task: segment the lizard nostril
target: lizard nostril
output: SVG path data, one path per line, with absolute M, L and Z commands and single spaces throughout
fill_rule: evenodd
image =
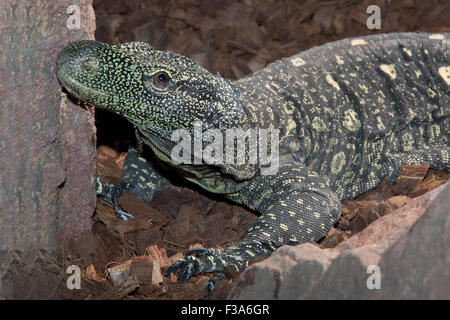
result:
M 97 71 L 99 68 L 99 63 L 97 59 L 90 57 L 88 58 L 83 58 L 79 60 L 78 64 L 81 70 L 93 73 Z

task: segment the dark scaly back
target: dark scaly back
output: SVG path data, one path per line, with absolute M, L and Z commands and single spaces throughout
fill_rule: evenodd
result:
M 289 58 L 282 59 L 234 83 L 240 88 L 254 121 L 265 127 L 271 126 L 280 128 L 281 152 L 288 161 L 292 158 L 303 163 L 327 179 L 340 198 L 349 198 L 374 187 L 386 176 L 394 182 L 403 155 L 410 157 L 412 162 L 420 162 L 421 158 L 408 154 L 417 149 L 435 147 L 441 149 L 437 166 L 443 167 L 448 164 L 450 99 L 449 90 L 450 65 L 449 34 L 394 34 L 342 40 L 311 49 Z

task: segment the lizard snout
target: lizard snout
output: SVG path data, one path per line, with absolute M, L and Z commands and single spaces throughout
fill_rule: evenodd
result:
M 69 76 L 75 78 L 83 73 L 87 73 L 91 75 L 95 74 L 99 69 L 100 64 L 97 56 L 97 52 L 101 51 L 105 45 L 96 41 L 88 40 L 79 41 L 73 42 L 62 49 L 59 53 L 56 62 L 56 70 L 59 80 L 63 81 L 64 77 Z

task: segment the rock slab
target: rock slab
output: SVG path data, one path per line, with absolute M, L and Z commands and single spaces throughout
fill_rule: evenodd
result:
M 351 238 L 332 249 L 323 249 L 309 243 L 293 246 L 282 246 L 269 258 L 246 269 L 236 283 L 229 296 L 230 299 L 450 299 L 450 273 L 449 269 L 450 255 L 450 182 L 419 197 L 392 213 L 382 217 Z
M 67 0 L 45 1 L 29 1 L 7 0 L 0 3 L 0 224 L 0 250 L 14 250 L 43 249 L 52 253 L 61 241 L 67 238 L 77 238 L 82 232 L 90 229 L 96 201 L 95 192 L 95 131 L 93 115 L 69 100 L 63 92 L 55 74 L 55 63 L 58 52 L 71 41 L 94 38 L 95 19 L 91 0 L 76 1 L 77 12 L 69 8 L 75 2 Z M 75 29 L 68 28 L 68 20 L 79 17 L 80 26 L 74 25 Z

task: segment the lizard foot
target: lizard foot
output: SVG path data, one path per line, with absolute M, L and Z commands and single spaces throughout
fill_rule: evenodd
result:
M 119 208 L 116 212 L 117 216 L 123 220 L 125 221 L 129 220 L 129 218 L 133 219 L 134 217 L 134 216 L 120 209 Z
M 118 217 L 124 220 L 125 221 L 129 220 L 129 218 L 134 218 L 134 216 L 124 211 L 119 208 L 119 198 L 123 191 L 122 192 L 123 187 L 119 185 L 117 185 L 115 191 L 112 195 L 112 201 L 114 208 L 114 210 Z
M 181 259 L 172 264 L 168 269 L 168 274 L 181 272 L 178 281 L 185 283 L 193 276 L 202 273 L 219 272 L 219 274 L 211 278 L 205 286 L 205 295 L 209 294 L 214 288 L 218 281 L 228 278 L 223 272 L 225 263 L 222 250 L 214 249 L 197 248 L 187 252 L 185 259 Z
M 210 278 L 205 287 L 205 293 L 203 294 L 207 295 L 213 290 L 218 281 L 228 279 L 224 272 L 222 272 L 217 275 Z
M 206 285 L 205 290 L 205 295 L 211 292 L 219 280 L 228 279 L 224 272 L 226 267 L 229 271 L 240 272 L 248 266 L 248 262 L 259 257 L 270 255 L 275 249 L 268 241 L 259 239 L 255 240 L 247 240 L 239 243 L 235 246 L 229 247 L 222 250 L 209 248 L 211 249 L 199 248 L 187 251 L 185 259 L 181 259 L 172 264 L 168 269 L 168 273 L 176 273 L 180 270 L 179 282 L 186 282 L 193 276 L 202 273 L 208 273 L 217 272 L 218 274 L 210 279 Z
M 121 210 L 115 202 L 111 200 L 106 198 L 101 198 L 113 206 L 116 214 L 119 218 L 125 221 L 129 220 L 129 218 L 133 219 L 134 217 L 133 215 L 122 210 Z
M 129 218 L 133 219 L 134 217 L 133 215 L 120 209 L 119 206 L 119 198 L 122 193 L 123 193 L 124 188 L 122 185 L 118 184 L 119 185 L 111 185 L 113 186 L 105 185 L 109 188 L 107 189 L 108 193 L 103 194 L 99 194 L 100 197 L 114 207 L 114 211 L 120 219 L 127 221 Z M 104 184 L 101 188 L 106 189 Z
M 119 218 L 125 221 L 129 220 L 129 218 L 134 218 L 134 216 L 124 211 L 119 208 L 119 198 L 122 193 L 126 190 L 122 184 L 112 185 L 102 184 L 97 178 L 97 188 L 99 196 L 113 206 L 115 212 Z

